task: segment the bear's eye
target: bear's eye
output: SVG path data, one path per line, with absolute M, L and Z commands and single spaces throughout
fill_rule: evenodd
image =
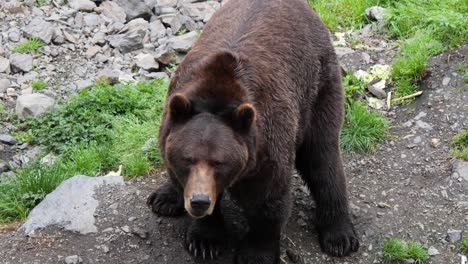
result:
M 225 163 L 222 161 L 213 161 L 211 162 L 212 166 L 216 167 L 220 167 L 224 165 Z
M 182 159 L 184 163 L 193 164 L 194 162 L 195 161 L 191 158 L 189 157 L 186 157 L 182 158 Z

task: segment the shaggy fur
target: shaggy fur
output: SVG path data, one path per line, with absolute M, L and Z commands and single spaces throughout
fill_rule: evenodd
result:
M 322 250 L 334 256 L 344 256 L 357 251 L 359 244 L 348 214 L 347 192 L 339 148 L 339 133 L 343 118 L 343 94 L 340 71 L 328 31 L 318 17 L 303 0 L 229 0 L 207 23 L 199 40 L 177 69 L 170 85 L 167 103 L 160 131 L 159 143 L 171 180 L 149 198 L 148 202 L 156 213 L 163 215 L 174 215 L 183 213 L 183 192 L 192 166 L 201 160 L 212 165 L 215 171 L 217 196 L 227 190 L 243 209 L 249 223 L 250 230 L 236 251 L 235 263 L 279 263 L 279 243 L 281 231 L 287 220 L 291 210 L 290 184 L 292 171 L 296 168 L 310 189 L 317 205 L 317 226 Z M 219 199 L 213 214 L 194 221 L 192 230 L 204 230 L 188 237 L 187 249 L 196 256 L 213 255 L 211 249 L 222 243 L 224 234 L 220 216 Z

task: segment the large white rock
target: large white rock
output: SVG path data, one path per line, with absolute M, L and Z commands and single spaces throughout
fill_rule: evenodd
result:
M 32 94 L 27 94 L 19 96 L 16 103 L 16 113 L 19 118 L 23 118 L 31 116 L 35 117 L 48 112 L 52 110 L 55 103 L 54 99 L 43 94 L 36 93 Z
M 117 176 L 90 177 L 81 175 L 77 175 L 65 181 L 57 187 L 54 191 L 47 195 L 43 201 L 32 210 L 26 222 L 22 225 L 20 229 L 30 236 L 34 235 L 36 230 L 49 226 L 56 225 L 62 227 L 66 230 L 77 232 L 84 234 L 93 233 L 97 232 L 94 214 L 99 202 L 93 197 L 95 193 L 96 188 L 106 185 L 124 185 L 123 177 Z
M 93 1 L 87 0 L 72 0 L 68 2 L 71 8 L 76 10 L 79 11 L 93 11 L 95 7 L 96 9 L 96 5 Z

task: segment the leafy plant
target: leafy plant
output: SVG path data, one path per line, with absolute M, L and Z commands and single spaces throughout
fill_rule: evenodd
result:
M 19 134 L 26 134 L 26 138 L 31 138 L 32 142 L 46 146 L 56 152 L 61 152 L 65 146 L 72 146 L 80 144 L 86 144 L 93 141 L 100 142 L 107 142 L 111 139 L 108 132 L 112 127 L 112 121 L 117 116 L 122 116 L 130 113 L 136 117 L 144 119 L 148 117 L 148 110 L 152 108 L 156 102 L 161 101 L 162 81 L 157 80 L 148 83 L 122 84 L 112 86 L 105 83 L 101 83 L 83 90 L 76 96 L 71 98 L 61 106 L 59 110 L 47 114 L 33 119 L 29 119 L 26 123 L 28 127 L 27 131 Z

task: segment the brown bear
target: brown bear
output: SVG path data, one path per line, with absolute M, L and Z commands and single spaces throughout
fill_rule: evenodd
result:
M 334 256 L 344 256 L 358 250 L 359 243 L 349 216 L 346 186 L 339 146 L 339 133 L 343 120 L 344 111 L 340 69 L 328 31 L 317 15 L 304 0 L 229 0 L 217 11 L 206 25 L 198 41 L 176 70 L 170 85 L 159 135 L 160 148 L 170 180 L 147 199 L 154 213 L 164 216 L 176 216 L 187 212 L 194 218 L 187 234 L 187 249 L 196 257 L 215 257 L 226 238 L 219 202 L 226 191 L 241 208 L 248 222 L 249 230 L 236 249 L 234 263 L 279 264 L 281 231 L 287 220 L 292 207 L 290 184 L 295 167 L 309 188 L 316 202 L 316 226 L 322 251 Z

